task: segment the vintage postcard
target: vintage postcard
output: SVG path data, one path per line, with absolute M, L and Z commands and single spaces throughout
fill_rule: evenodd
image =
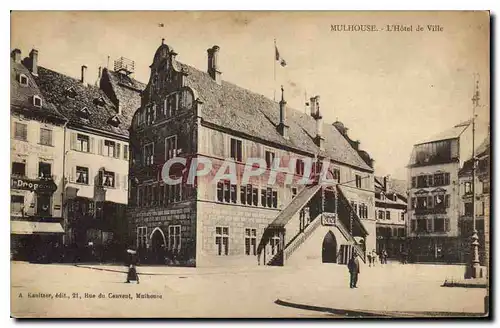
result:
M 489 317 L 490 229 L 490 15 L 488 11 L 370 12 L 232 12 L 172 11 L 126 12 L 12 11 L 11 16 L 10 81 L 10 173 L 11 317 L 22 318 L 356 318 Z

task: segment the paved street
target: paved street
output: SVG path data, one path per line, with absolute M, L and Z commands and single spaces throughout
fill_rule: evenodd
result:
M 358 311 L 383 315 L 399 315 L 393 311 L 401 311 L 400 315 L 420 315 L 416 312 L 482 313 L 486 289 L 446 288 L 440 286 L 446 278 L 461 277 L 463 270 L 461 266 L 409 265 L 389 264 L 385 267 L 369 268 L 363 265 L 358 289 L 348 289 L 347 267 L 334 264 L 326 264 L 301 268 L 285 267 L 219 268 L 193 268 L 139 267 L 139 273 L 143 273 L 139 285 L 123 283 L 126 274 L 107 270 L 124 271 L 124 266 L 91 266 L 96 269 L 67 265 L 40 265 L 21 262 L 12 262 L 12 300 L 11 311 L 14 316 L 45 317 L 64 317 L 68 316 L 85 317 L 306 317 L 331 317 L 360 315 Z M 152 295 L 161 295 L 162 299 L 136 299 L 136 293 L 146 293 Z M 53 299 L 28 298 L 28 293 L 39 293 L 52 294 Z M 130 294 L 133 299 L 111 298 L 117 294 Z M 96 294 L 96 299 L 85 298 L 85 293 Z M 66 293 L 66 298 L 56 298 L 58 293 Z M 105 298 L 98 298 L 99 293 L 105 294 Z

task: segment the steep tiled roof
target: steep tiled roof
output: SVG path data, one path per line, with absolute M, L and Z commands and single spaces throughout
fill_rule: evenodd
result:
M 70 124 L 81 125 L 107 132 L 118 134 L 124 137 L 128 137 L 128 131 L 130 119 L 123 115 L 118 115 L 115 107 L 107 96 L 97 87 L 90 85 L 84 85 L 77 79 L 62 74 L 43 67 L 38 67 L 38 75 L 35 79 L 42 93 L 51 103 L 56 104 L 61 113 L 68 118 Z M 108 122 L 115 114 L 121 123 L 117 126 L 114 126 Z M 84 108 L 88 109 L 89 115 L 87 120 L 77 113 Z M 75 97 L 68 97 L 68 90 L 74 90 Z M 97 99 L 101 99 L 105 102 L 100 106 Z
M 27 114 L 31 113 L 32 114 L 44 116 L 49 116 L 57 119 L 66 120 L 57 109 L 55 105 L 50 102 L 41 92 L 29 70 L 21 63 L 17 63 L 11 58 L 11 76 L 10 81 L 11 93 L 10 98 L 11 102 L 11 106 L 15 107 L 17 111 Z M 41 108 L 33 106 L 33 96 L 37 95 L 42 99 L 42 106 Z M 26 75 L 28 82 L 28 86 L 21 85 L 18 79 L 20 74 Z
M 419 144 L 426 143 L 437 141 L 458 138 L 469 126 L 471 122 L 472 121 L 466 121 L 461 123 L 454 126 L 454 127 L 447 130 L 441 132 L 429 138 L 424 139 L 415 144 Z
M 104 68 L 102 74 L 101 82 L 101 87 L 104 91 L 108 91 L 108 86 L 104 84 L 107 79 L 111 85 L 110 92 L 113 94 L 107 94 L 116 106 L 119 105 L 122 111 L 122 115 L 126 118 L 126 123 L 129 127 L 135 111 L 141 106 L 141 92 L 145 89 L 146 85 L 124 74 L 108 70 L 109 69 Z
M 387 180 L 387 192 L 392 193 L 390 192 L 394 192 L 406 198 L 407 186 L 407 184 L 405 180 L 390 178 L 388 179 Z M 379 176 L 375 176 L 375 188 L 376 192 L 380 192 L 383 190 L 384 178 L 384 177 Z
M 317 155 L 324 156 L 336 161 L 369 171 L 373 171 L 349 144 L 336 128 L 329 124 L 323 123 L 323 135 L 325 139 L 325 151 L 320 150 L 313 140 L 316 134 L 316 121 L 310 116 L 287 106 L 286 121 L 289 126 L 289 140 L 281 136 L 276 127 L 279 122 L 279 104 L 263 96 L 225 81 L 218 85 L 208 74 L 190 66 L 179 63 L 188 73 L 186 84 L 196 90 L 202 103 L 201 116 L 204 121 L 265 140 Z

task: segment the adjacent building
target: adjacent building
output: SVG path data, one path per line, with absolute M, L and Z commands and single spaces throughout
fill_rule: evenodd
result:
M 464 246 L 461 238 L 460 227 L 460 211 L 462 203 L 460 193 L 459 178 L 458 174 L 465 161 L 472 153 L 472 130 L 469 122 L 464 122 L 434 137 L 414 145 L 408 168 L 409 194 L 407 231 L 410 242 L 410 260 L 417 261 L 459 262 L 464 260 Z
M 375 194 L 372 161 L 368 154 L 362 155 L 339 130 L 340 122 L 336 126 L 324 123 L 321 115 L 319 96 L 311 98 L 309 115 L 287 107 L 283 88 L 279 103 L 223 80 L 219 60 L 219 46 L 208 48 L 208 66 L 206 72 L 178 62 L 173 48 L 162 43 L 153 56 L 150 79 L 142 95 L 140 109 L 135 113 L 130 131 L 130 190 L 129 207 L 130 231 L 142 256 L 158 263 L 175 263 L 200 266 L 219 265 L 282 265 L 307 261 L 344 263 L 353 251 L 364 257 L 365 250 L 375 248 Z M 266 159 L 265 173 L 245 184 L 229 179 L 214 182 L 213 178 L 217 169 L 229 162 L 241 173 L 248 158 Z M 162 167 L 166 161 L 175 157 L 184 158 L 188 167 L 191 160 L 209 160 L 212 164 L 211 174 L 196 179 L 194 184 L 185 183 L 187 170 L 183 164 L 172 168 L 167 174 L 173 179 L 181 179 L 179 184 L 165 184 L 162 178 Z M 315 163 L 326 161 L 331 164 L 328 174 L 335 181 L 328 185 L 317 184 L 317 178 L 322 164 L 314 164 L 313 181 L 304 186 L 295 182 L 304 175 L 306 158 Z M 282 159 L 281 166 L 286 165 L 291 158 L 297 159 L 292 171 L 293 181 L 288 183 L 279 173 L 275 183 L 269 183 L 268 177 L 275 168 L 274 162 L 276 158 Z
M 140 102 L 141 84 L 130 76 L 133 72 L 133 62 L 122 58 L 116 61 L 114 71 L 99 69 L 98 86 L 88 84 L 87 66 L 81 66 L 81 78 L 74 78 L 38 65 L 38 51 L 32 50 L 29 57 L 20 63 L 20 51 L 16 49 L 12 53 L 11 85 L 12 153 L 12 211 L 26 217 L 34 215 L 42 218 L 32 220 L 55 221 L 55 216 L 59 218 L 59 227 L 43 225 L 45 230 L 56 230 L 61 243 L 81 251 L 88 246 L 109 246 L 120 244 L 119 252 L 123 252 L 123 244 L 127 241 L 128 231 L 125 208 L 128 201 L 129 139 L 129 129 L 132 117 Z M 53 181 L 55 187 L 44 187 Z M 17 231 L 18 224 L 12 227 L 13 233 Z M 18 189 L 29 189 L 29 191 L 18 191 Z
M 391 178 L 390 180 L 387 176 L 381 177 L 375 176 L 375 198 L 376 233 L 377 239 L 376 252 L 379 254 L 385 250 L 390 258 L 395 258 L 400 259 L 402 254 L 407 253 L 406 236 L 407 206 L 407 188 L 406 181 Z
M 470 157 L 459 172 L 459 181 L 460 195 L 462 203 L 460 210 L 460 220 L 459 224 L 460 234 L 462 238 L 464 258 L 468 264 L 471 262 L 471 237 L 473 233 L 473 204 L 472 199 L 474 192 L 476 196 L 475 207 L 476 224 L 479 240 L 479 260 L 481 266 L 489 267 L 490 219 L 490 155 L 491 151 L 490 146 L 490 135 L 477 147 L 475 152 L 476 162 L 476 178 L 474 183 L 472 170 L 474 163 Z M 473 189 L 473 182 L 475 191 Z
M 11 249 L 13 258 L 23 260 L 43 260 L 50 256 L 51 250 L 58 244 L 62 243 L 63 230 L 62 208 L 63 200 L 64 178 L 63 169 L 64 131 L 67 120 L 60 112 L 55 104 L 49 101 L 37 85 L 35 80 L 40 70 L 37 65 L 38 51 L 33 49 L 27 58 L 21 60 L 21 53 L 20 49 L 14 49 L 11 54 L 10 86 L 11 90 L 11 151 L 10 155 L 11 179 Z

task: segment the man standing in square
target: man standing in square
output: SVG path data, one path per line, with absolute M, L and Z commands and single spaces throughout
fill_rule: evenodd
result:
M 360 272 L 360 268 L 359 261 L 355 253 L 353 252 L 351 258 L 348 263 L 348 267 L 350 275 L 350 288 L 357 288 L 357 286 L 358 276 Z

